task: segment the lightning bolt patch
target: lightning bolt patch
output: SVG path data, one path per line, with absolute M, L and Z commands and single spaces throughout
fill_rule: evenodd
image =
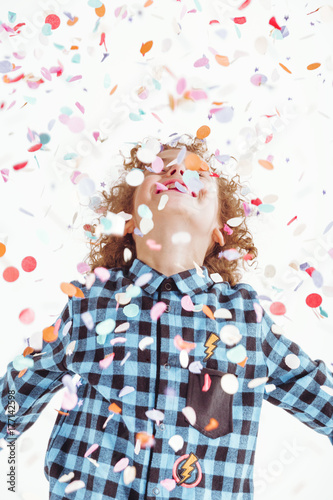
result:
M 206 350 L 205 351 L 206 356 L 203 361 L 205 362 L 206 361 L 213 355 L 213 353 L 217 346 L 216 343 L 217 342 L 220 340 L 219 336 L 213 333 L 211 333 L 211 334 L 208 338 L 205 343 Z
M 190 478 L 192 473 L 195 468 L 192 464 L 195 464 L 198 460 L 198 458 L 191 452 L 189 456 L 182 466 L 180 474 L 181 474 L 182 478 L 178 484 L 180 485 L 188 479 Z

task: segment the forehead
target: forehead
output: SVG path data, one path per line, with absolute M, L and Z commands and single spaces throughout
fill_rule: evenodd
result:
M 170 161 L 176 158 L 181 150 L 181 148 L 173 148 L 169 149 L 166 149 L 160 152 L 159 152 L 157 156 L 159 156 L 163 159 L 170 160 Z M 186 157 L 189 153 L 190 152 L 186 150 Z

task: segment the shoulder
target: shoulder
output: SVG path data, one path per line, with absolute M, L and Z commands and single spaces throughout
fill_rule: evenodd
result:
M 92 273 L 85 278 L 85 282 L 83 283 L 77 280 L 70 281 L 70 284 L 74 285 L 78 289 L 77 293 L 72 297 L 75 299 L 80 299 L 97 297 L 102 296 L 109 296 L 120 287 L 124 279 L 126 280 L 126 273 L 124 269 L 120 268 L 111 268 L 109 269 L 104 269 L 101 274 Z
M 244 282 L 240 282 L 232 286 L 228 282 L 218 283 L 218 287 L 221 293 L 226 296 L 230 299 L 236 299 L 253 300 L 251 301 L 258 299 L 258 295 L 255 289 L 249 284 Z

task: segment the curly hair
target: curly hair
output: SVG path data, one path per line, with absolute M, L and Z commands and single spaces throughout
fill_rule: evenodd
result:
M 224 232 L 225 243 L 221 252 L 221 247 L 217 242 L 206 254 L 203 264 L 210 273 L 219 273 L 224 281 L 229 282 L 230 286 L 234 286 L 243 278 L 239 270 L 241 264 L 245 270 L 245 262 L 251 261 L 251 266 L 258 255 L 258 250 L 254 245 L 253 238 L 247 226 L 244 204 L 240 197 L 239 193 L 241 186 L 238 173 L 230 180 L 216 173 L 216 168 L 212 165 L 211 160 L 214 154 L 209 154 L 205 140 L 199 139 L 188 134 L 184 134 L 181 139 L 186 135 L 190 138 L 190 144 L 178 139 L 163 145 L 163 150 L 186 147 L 187 151 L 198 154 L 207 162 L 217 181 L 218 187 L 218 197 L 222 226 L 228 230 Z M 84 226 L 90 238 L 90 250 L 87 258 L 91 273 L 98 267 L 112 268 L 114 267 L 129 268 L 136 257 L 136 251 L 135 242 L 130 232 L 123 236 L 101 234 L 98 238 L 94 236 L 96 225 L 85 224 Z M 109 188 L 109 192 L 104 190 L 100 193 L 103 197 L 95 212 L 104 216 L 109 212 L 117 214 L 122 211 L 132 215 L 134 196 L 136 187 L 130 186 L 126 181 L 125 177 L 134 167 L 145 171 L 145 164 L 138 159 L 136 154 L 142 143 L 138 142 L 130 151 L 130 158 L 123 157 L 123 171 L 115 183 Z M 227 221 L 236 217 L 243 217 L 242 223 L 236 227 L 230 228 L 226 227 Z M 223 252 L 231 249 L 236 250 L 232 258 L 223 258 Z M 125 247 L 130 250 L 128 259 L 124 253 Z

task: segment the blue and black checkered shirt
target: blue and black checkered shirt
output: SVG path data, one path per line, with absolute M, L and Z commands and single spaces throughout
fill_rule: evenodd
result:
M 45 462 L 45 473 L 50 483 L 50 500 L 154 499 L 253 500 L 253 468 L 259 420 L 263 399 L 284 409 L 309 427 L 333 440 L 333 375 L 322 360 L 313 360 L 296 344 L 283 335 L 259 303 L 256 291 L 249 285 L 241 282 L 232 287 L 226 282 L 213 282 L 204 266 L 166 277 L 136 258 L 128 271 L 118 268 L 109 269 L 110 277 L 104 282 L 98 277 L 90 288 L 76 281 L 70 283 L 82 291 L 81 296 L 70 297 L 60 316 L 58 338 L 52 342 L 43 342 L 42 352 L 29 354 L 35 364 L 20 377 L 11 363 L 0 383 L 2 395 L 0 436 L 8 440 L 6 410 L 8 391 L 15 390 L 15 398 L 19 408 L 15 416 L 15 428 L 20 434 L 30 427 L 56 391 L 63 387 L 62 378 L 66 373 L 76 377 L 78 404 L 69 411 L 61 407 L 49 441 Z M 158 302 L 161 312 L 154 316 Z M 111 357 L 105 365 L 99 363 Z

